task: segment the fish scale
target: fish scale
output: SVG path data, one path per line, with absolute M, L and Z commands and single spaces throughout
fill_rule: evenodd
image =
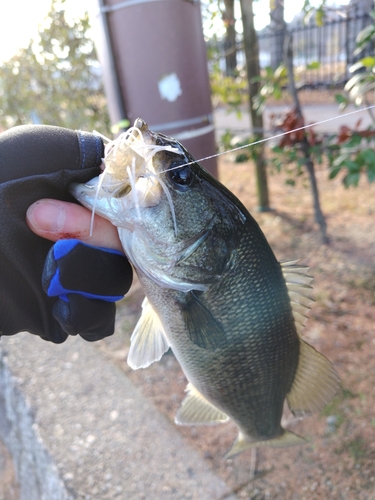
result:
M 232 419 L 239 428 L 239 436 L 226 456 L 233 456 L 248 448 L 262 446 L 288 446 L 305 443 L 305 439 L 281 427 L 281 420 L 285 399 L 294 415 L 303 415 L 322 409 L 340 388 L 338 376 L 329 361 L 300 338 L 303 324 L 311 299 L 310 277 L 306 275 L 308 269 L 293 262 L 279 263 L 259 226 L 238 199 L 199 165 L 182 145 L 173 139 L 150 131 L 143 120 L 137 119 L 130 135 L 120 138 L 115 148 L 109 148 L 108 158 L 109 170 L 86 185 L 73 185 L 72 192 L 79 201 L 116 225 L 125 253 L 134 266 L 146 295 L 142 315 L 132 335 L 128 363 L 133 369 L 144 368 L 156 361 L 171 347 L 188 380 L 187 394 L 176 416 L 176 424 L 187 425 L 220 423 Z M 135 150 L 137 163 L 132 170 L 126 165 Z M 117 188 L 116 197 L 109 191 L 115 183 Z M 129 177 L 119 181 L 121 172 L 127 172 Z

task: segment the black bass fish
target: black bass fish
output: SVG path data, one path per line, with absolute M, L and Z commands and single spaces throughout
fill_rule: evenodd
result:
M 300 334 L 311 299 L 310 277 L 306 275 L 307 268 L 296 265 L 296 261 L 279 263 L 257 223 L 237 198 L 198 164 L 185 148 L 176 140 L 150 131 L 143 120 L 137 119 L 131 129 L 107 147 L 104 172 L 87 184 L 72 186 L 72 193 L 83 205 L 111 221 L 117 227 L 124 251 L 135 268 L 146 295 L 142 315 L 131 338 L 128 362 L 133 369 L 146 367 L 158 359 L 171 347 L 188 380 L 187 395 L 176 416 L 176 423 L 185 425 L 219 423 L 231 419 L 239 426 L 239 436 L 226 456 L 233 456 L 249 447 L 268 446 L 282 447 L 305 443 L 305 439 L 283 428 L 281 422 L 285 398 L 293 413 L 298 415 L 320 410 L 327 404 L 338 390 L 340 380 L 330 362 L 302 339 Z

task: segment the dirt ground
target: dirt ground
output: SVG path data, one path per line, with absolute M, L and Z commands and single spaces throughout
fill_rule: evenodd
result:
M 313 221 L 310 191 L 302 178 L 296 187 L 287 186 L 282 175 L 271 175 L 269 181 L 273 212 L 260 214 L 255 211 L 256 203 L 253 166 L 248 163 L 236 165 L 228 154 L 219 161 L 220 178 L 244 203 L 259 222 L 278 258 L 285 259 L 299 258 L 301 263 L 308 264 L 314 279 L 315 302 L 305 329 L 304 338 L 332 361 L 342 380 L 342 391 L 320 414 L 297 421 L 289 421 L 289 428 L 311 440 L 308 445 L 286 449 L 259 449 L 254 457 L 250 450 L 231 460 L 224 460 L 223 456 L 238 433 L 233 424 L 205 427 L 179 427 L 181 434 L 205 458 L 207 462 L 231 487 L 240 499 L 265 499 L 312 500 L 318 499 L 375 500 L 375 222 L 375 185 L 368 185 L 364 178 L 357 189 L 344 190 L 339 179 L 329 180 L 323 166 L 317 172 L 323 210 L 327 218 L 330 240 L 330 245 L 321 245 L 318 229 Z M 132 371 L 126 364 L 130 333 L 139 315 L 142 292 L 136 284 L 131 294 L 121 302 L 118 312 L 118 331 L 114 337 L 101 342 L 100 347 L 123 368 L 128 375 L 171 421 L 183 397 L 186 381 L 173 355 L 168 354 L 145 370 Z M 255 479 L 250 476 L 255 457 L 256 463 Z

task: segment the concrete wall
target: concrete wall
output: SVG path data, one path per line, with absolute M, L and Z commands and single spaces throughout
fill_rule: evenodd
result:
M 12 454 L 21 491 L 21 500 L 65 500 L 69 499 L 98 500 L 139 500 L 143 499 L 164 500 L 215 500 L 227 498 L 229 489 L 209 468 L 202 458 L 184 442 L 177 429 L 146 400 L 120 369 L 110 363 L 94 345 L 77 338 L 71 338 L 62 345 L 53 345 L 29 334 L 19 334 L 10 338 L 3 337 L 0 342 L 0 436 Z
M 12 456 L 20 489 L 20 500 L 67 500 L 71 498 L 60 479 L 52 458 L 48 453 L 42 442 L 35 424 L 32 412 L 20 390 L 15 379 L 11 374 L 8 366 L 6 353 L 1 348 L 0 353 L 0 436 Z

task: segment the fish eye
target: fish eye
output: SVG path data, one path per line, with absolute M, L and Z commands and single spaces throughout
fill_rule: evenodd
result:
M 176 162 L 172 162 L 168 170 L 168 174 L 169 178 L 173 183 L 179 190 L 184 191 L 193 185 L 195 178 L 195 173 L 191 170 L 190 165 L 186 165 L 178 168 L 180 162 Z

